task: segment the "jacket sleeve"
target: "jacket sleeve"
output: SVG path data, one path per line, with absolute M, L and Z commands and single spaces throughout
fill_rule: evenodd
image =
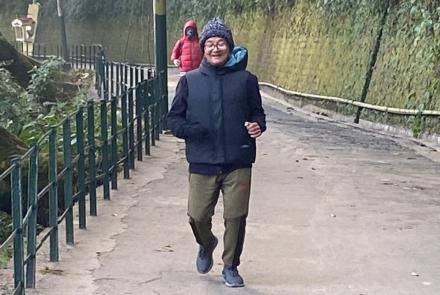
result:
M 182 43 L 180 39 L 175 43 L 175 44 L 174 48 L 173 48 L 171 56 L 171 60 L 179 59 L 181 55 Z
M 208 130 L 196 122 L 188 122 L 186 118 L 188 95 L 188 87 L 186 77 L 182 76 L 180 79 L 176 88 L 176 93 L 174 98 L 170 109 L 167 116 L 167 127 L 171 130 L 172 134 L 179 138 L 186 139 L 193 139 L 195 140 L 203 138 L 208 134 Z
M 262 101 L 257 77 L 251 73 L 248 77 L 247 82 L 248 103 L 251 113 L 251 118 L 250 118 L 252 122 L 257 122 L 260 127 L 262 132 L 266 131 L 266 116 L 264 110 L 262 106 Z

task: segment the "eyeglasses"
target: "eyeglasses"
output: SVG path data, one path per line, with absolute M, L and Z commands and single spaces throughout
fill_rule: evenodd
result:
M 210 51 L 214 50 L 215 46 L 218 50 L 225 50 L 227 47 L 227 43 L 225 42 L 220 42 L 216 44 L 214 43 L 208 42 L 206 43 L 205 44 L 205 49 L 209 51 Z

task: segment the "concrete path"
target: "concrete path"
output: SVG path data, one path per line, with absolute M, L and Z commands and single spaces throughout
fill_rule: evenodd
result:
M 112 194 L 112 202 L 100 201 L 98 218 L 89 218 L 87 231 L 77 231 L 75 248 L 62 247 L 61 261 L 55 264 L 46 262 L 47 248 L 39 257 L 39 275 L 38 288 L 30 294 L 238 294 L 336 294 L 433 295 L 440 294 L 440 163 L 421 155 L 436 153 L 429 149 L 420 150 L 410 139 L 394 138 L 298 112 L 267 99 L 265 105 L 268 116 L 268 131 L 259 139 L 257 163 L 254 168 L 251 205 L 244 252 L 240 271 L 245 279 L 246 288 L 230 289 L 224 286 L 221 279 L 221 243 L 215 253 L 215 265 L 208 275 L 198 275 L 194 265 L 197 248 L 186 218 L 187 166 L 184 156 L 184 143 L 168 135 L 163 136 L 149 159 L 137 164 L 137 169 L 130 180 L 121 181 L 120 190 Z M 214 231 L 218 238 L 222 236 L 222 205 L 220 200 L 214 220 Z M 176 84 L 176 74 L 170 78 L 171 90 Z

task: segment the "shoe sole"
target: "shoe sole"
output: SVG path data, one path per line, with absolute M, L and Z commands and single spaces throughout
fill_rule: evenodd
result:
M 243 282 L 243 284 L 232 284 L 228 283 L 225 279 L 223 279 L 226 286 L 232 288 L 244 287 L 245 286 Z
M 198 269 L 196 270 L 201 274 L 207 274 L 212 268 L 214 264 L 214 261 L 212 257 L 211 262 L 211 263 L 208 269 L 204 272 L 203 272 Z M 213 251 L 214 251 L 218 244 L 218 240 L 216 237 L 216 241 L 214 247 L 213 245 L 213 249 L 211 255 L 212 256 Z

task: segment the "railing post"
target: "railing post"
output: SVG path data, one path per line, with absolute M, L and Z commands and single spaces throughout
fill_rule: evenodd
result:
M 109 76 L 109 78 L 110 88 L 108 97 L 106 99 L 110 101 L 114 94 L 114 88 L 115 84 L 114 77 L 114 63 L 112 62 L 110 62 L 108 66 Z
M 158 104 L 159 112 L 158 124 L 159 126 L 158 130 L 159 132 L 157 133 L 161 134 L 165 127 L 164 124 L 164 102 L 165 92 L 161 90 L 163 90 L 163 86 L 165 73 L 162 70 L 159 74 L 158 78 L 159 80 L 158 82 L 160 91 L 159 92 Z
M 85 69 L 91 69 L 91 54 L 92 50 L 91 49 L 91 45 L 85 45 L 84 56 Z
M 121 62 L 119 65 L 118 71 L 120 76 L 120 89 L 119 96 L 121 95 L 124 90 L 125 92 L 125 84 L 123 84 L 127 81 L 125 80 L 124 79 L 124 74 L 123 69 L 124 71 L 124 66 Z
M 73 45 L 71 45 L 70 50 L 70 57 L 72 65 L 73 66 L 74 66 L 75 58 L 75 49 L 74 51 L 75 46 Z M 61 54 L 61 50 L 58 44 L 57 46 L 57 53 Z M 58 55 L 59 58 L 62 55 Z
M 154 112 L 155 128 L 154 126 L 155 132 L 155 140 L 159 140 L 160 138 L 160 99 L 161 93 L 159 76 L 159 72 L 158 75 L 155 80 L 155 84 L 154 86 L 155 90 L 154 107 Z
M 94 105 L 94 101 L 89 101 L 87 109 L 87 125 L 88 132 L 87 130 L 88 144 L 88 165 L 89 171 L 88 176 L 90 199 L 90 216 L 97 216 L 97 209 L 96 186 L 96 175 L 95 142 L 95 130 Z
M 151 70 L 150 70 L 148 74 L 149 74 L 149 78 L 152 78 L 149 80 L 148 91 L 148 111 L 150 115 L 150 121 L 149 119 L 150 125 L 150 129 L 151 129 L 149 133 L 151 140 L 151 146 L 155 146 L 155 118 L 154 111 L 155 91 L 155 78 Z
M 57 180 L 57 132 L 56 128 L 52 127 L 49 136 L 49 172 L 48 170 L 50 187 L 49 192 L 49 224 L 51 232 L 50 235 L 50 262 L 56 262 L 59 260 L 58 241 L 58 198 L 57 187 L 58 189 Z
M 128 92 L 128 115 L 129 135 L 129 156 L 130 168 L 133 169 L 135 168 L 134 153 L 135 146 L 134 127 L 134 110 L 133 95 L 134 91 L 132 90 L 135 88 L 130 88 Z
M 157 145 L 155 144 L 156 136 L 156 123 L 155 106 L 156 92 L 156 88 L 155 84 L 156 78 L 154 77 L 151 81 L 149 94 L 150 96 L 150 105 L 149 105 L 151 121 L 151 145 L 153 146 Z
M 78 111 L 76 115 L 76 130 L 77 144 L 76 142 L 77 150 L 77 154 L 79 155 L 77 167 L 78 173 L 78 197 L 79 229 L 86 229 L 86 211 L 85 188 L 85 167 L 84 134 L 84 107 L 80 106 Z
M 105 86 L 106 91 L 105 92 L 104 99 L 106 99 L 106 101 L 111 94 L 112 92 L 112 86 L 111 81 L 110 77 L 111 78 L 109 70 L 109 63 L 107 62 L 106 61 L 104 65 L 105 71 L 105 82 L 106 88 Z
M 82 64 L 81 68 L 83 69 L 87 69 L 87 54 L 88 46 L 84 44 L 81 44 L 82 50 L 81 49 L 82 53 L 81 57 L 82 59 Z
M 137 153 L 137 158 L 138 162 L 143 160 L 143 155 L 142 148 L 143 150 L 142 125 L 142 114 L 141 93 L 140 88 L 141 90 L 141 84 L 138 83 L 135 89 L 136 99 L 135 111 L 136 113 L 136 125 L 137 141 L 136 145 Z
M 11 175 L 11 183 L 12 191 L 11 197 L 12 207 L 13 229 L 16 233 L 14 240 L 14 284 L 16 289 L 23 290 L 24 286 L 24 260 L 23 237 L 23 231 L 22 204 L 21 181 L 21 167 L 20 160 L 17 158 L 12 160 L 12 164 L 14 168 Z M 22 290 L 20 294 L 25 294 Z
M 77 46 L 79 47 L 78 63 L 78 68 L 81 69 L 82 69 L 83 66 L 82 61 L 83 45 L 81 44 Z
M 92 51 L 90 59 L 91 57 L 91 63 L 90 67 L 91 69 L 96 71 L 96 64 L 92 62 L 94 61 L 93 60 L 96 56 L 96 50 L 97 46 L 95 45 L 94 44 L 91 50 L 92 50 Z
M 81 44 L 80 47 L 80 63 L 81 63 L 80 67 L 81 69 L 85 69 L 86 67 L 86 46 L 83 44 Z
M 66 234 L 66 243 L 70 245 L 74 245 L 74 236 L 72 198 L 72 191 L 73 193 L 72 185 L 73 181 L 72 168 L 72 160 L 71 137 L 71 133 L 70 118 L 66 118 L 63 124 L 63 153 L 65 173 L 64 178 L 64 209 L 68 211 L 65 216 Z
M 129 174 L 130 165 L 129 156 L 129 138 L 128 133 L 129 135 L 128 129 L 127 98 L 128 94 L 127 93 L 127 88 L 126 86 L 123 95 L 122 93 L 121 99 L 122 125 L 123 131 L 122 135 L 123 147 L 123 152 L 124 162 L 123 166 L 124 172 L 124 178 L 127 179 L 130 177 Z
M 141 82 L 145 80 L 145 72 L 144 68 L 140 67 L 140 78 Z
M 138 67 L 134 67 L 135 82 L 135 86 L 134 84 L 135 87 L 140 81 L 138 80 L 140 79 L 139 70 L 140 66 L 136 66 Z
M 108 135 L 107 104 L 106 100 L 101 100 L 100 103 L 101 130 L 101 135 L 102 147 L 101 151 L 102 161 L 103 185 L 103 194 L 105 200 L 110 200 L 109 177 L 109 162 L 108 139 Z
M 36 233 L 37 223 L 38 201 L 38 186 L 37 188 L 38 180 L 38 160 L 39 146 L 35 145 L 33 151 L 30 156 L 29 164 L 28 181 L 28 208 L 32 207 L 31 215 L 30 215 L 27 228 L 27 254 L 29 255 L 29 259 L 26 266 L 26 288 L 35 288 L 36 264 Z
M 136 84 L 136 81 L 133 79 L 135 79 L 134 74 L 134 67 L 132 66 L 129 67 L 130 73 L 129 72 L 130 78 L 130 83 L 131 87 L 133 87 L 134 88 Z
M 129 66 L 126 64 L 125 63 L 124 70 L 124 91 L 127 93 L 130 86 L 128 85 L 130 85 L 128 81 L 129 75 L 128 77 Z
M 162 92 L 161 111 L 162 116 L 161 121 L 162 121 L 161 128 L 161 132 L 167 129 L 166 118 L 168 111 L 168 91 L 164 92 Z M 165 84 L 167 80 L 167 73 L 165 72 L 163 72 L 162 79 L 162 84 Z M 167 89 L 167 85 L 164 85 L 163 88 Z
M 113 70 L 115 70 L 116 82 L 116 88 L 115 95 L 116 97 L 119 96 L 120 92 L 120 81 L 121 79 L 119 70 L 120 66 L 120 63 L 116 63 L 115 65 L 115 69 Z
M 88 57 L 87 59 L 88 69 L 93 70 L 93 65 L 94 49 L 94 45 L 90 46 L 88 46 Z
M 40 45 L 40 43 L 38 43 L 37 46 L 37 52 L 38 58 L 41 58 Z
M 111 105 L 111 187 L 112 189 L 116 189 L 118 188 L 117 181 L 117 164 L 118 160 L 117 147 L 117 108 L 118 96 L 116 96 L 112 98 Z
M 75 60 L 75 64 L 78 69 L 79 61 L 79 54 L 78 45 L 75 45 L 75 56 L 76 56 Z
M 101 57 L 98 55 L 94 55 L 95 73 L 95 88 L 97 91 L 99 97 L 101 98 L 102 97 L 101 86 L 101 82 L 100 84 L 101 78 L 101 74 L 100 67 Z
M 144 112 L 144 126 L 145 146 L 145 154 L 149 156 L 151 154 L 150 149 L 150 124 L 149 103 L 149 91 L 151 82 L 152 81 L 148 80 L 144 83 L 142 95 Z
M 100 68 L 97 70 L 101 72 L 100 76 L 101 80 L 100 81 L 100 93 L 99 97 L 100 99 L 104 99 L 106 97 L 108 89 L 107 87 L 108 87 L 106 75 L 106 71 L 105 67 L 106 61 L 104 60 L 101 61 Z M 102 59 L 102 56 L 101 58 Z

